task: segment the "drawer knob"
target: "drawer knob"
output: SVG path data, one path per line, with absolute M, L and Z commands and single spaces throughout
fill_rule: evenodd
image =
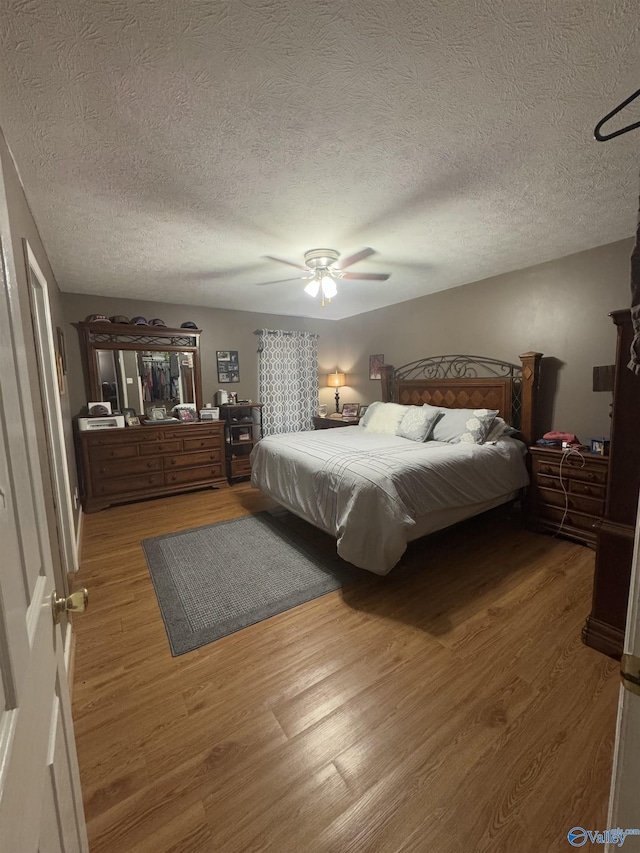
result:
M 171 480 L 175 482 L 177 478 L 177 476 L 178 475 L 174 474 L 171 476 Z

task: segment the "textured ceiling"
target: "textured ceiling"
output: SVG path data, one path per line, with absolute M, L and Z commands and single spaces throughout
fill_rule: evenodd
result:
M 217 0 L 2 0 L 0 27 L 0 118 L 60 287 L 65 290 L 337 319 L 617 240 L 633 233 L 637 206 L 640 131 L 601 145 L 591 139 L 596 121 L 640 84 L 637 64 L 640 42 L 638 0 Z M 341 283 L 337 299 L 323 310 L 296 282 L 257 288 L 257 282 L 288 277 L 296 271 L 263 258 L 269 253 L 300 262 L 305 249 L 327 245 L 347 254 L 369 245 L 379 253 L 352 270 L 392 272 L 390 282 Z

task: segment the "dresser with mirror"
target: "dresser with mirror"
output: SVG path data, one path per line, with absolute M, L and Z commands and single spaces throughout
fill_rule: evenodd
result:
M 76 430 L 76 444 L 84 511 L 94 512 L 112 505 L 227 484 L 224 467 L 224 424 L 220 421 L 190 422 L 170 419 L 175 406 L 191 406 L 199 412 L 203 401 L 199 344 L 201 331 L 197 329 L 182 329 L 103 322 L 82 322 L 77 324 L 83 358 L 87 402 L 100 404 L 111 411 L 130 412 L 129 422 L 136 425 L 115 428 Z M 167 420 L 153 421 L 150 417 L 166 411 Z

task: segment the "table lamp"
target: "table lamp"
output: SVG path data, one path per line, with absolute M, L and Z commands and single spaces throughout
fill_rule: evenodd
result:
M 327 380 L 327 385 L 336 389 L 335 394 L 336 413 L 339 413 L 339 393 L 338 389 L 345 386 L 345 374 L 337 372 L 328 375 Z

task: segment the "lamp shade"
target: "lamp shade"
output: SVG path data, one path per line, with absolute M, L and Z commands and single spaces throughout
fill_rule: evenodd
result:
M 327 378 L 327 386 L 337 388 L 345 386 L 345 374 L 336 372 L 335 373 L 329 374 Z

